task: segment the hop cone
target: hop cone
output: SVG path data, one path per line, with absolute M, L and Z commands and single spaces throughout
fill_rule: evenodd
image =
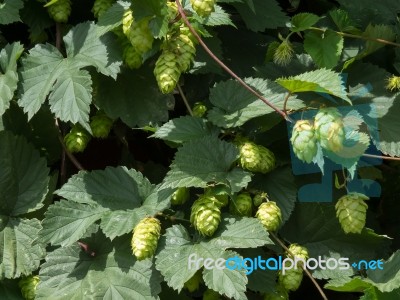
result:
M 289 296 L 287 290 L 280 285 L 277 285 L 274 292 L 265 294 L 264 296 L 264 300 L 288 300 L 289 298 Z
M 93 136 L 97 138 L 107 138 L 112 127 L 113 121 L 113 120 L 108 117 L 104 112 L 100 111 L 98 111 L 95 116 L 92 117 L 90 124 Z
M 289 40 L 284 40 L 276 49 L 274 53 L 273 58 L 274 63 L 275 63 L 279 65 L 285 66 L 289 64 L 291 60 L 294 55 L 294 50 L 292 45 Z
M 171 35 L 169 45 L 168 43 L 168 48 L 172 51 L 177 54 L 177 61 L 181 72 L 184 72 L 188 70 L 192 61 L 193 61 L 196 51 L 194 39 L 190 31 L 187 27 L 182 25 L 174 30 L 173 34 Z
M 368 206 L 364 201 L 369 199 L 366 195 L 358 193 L 350 193 L 350 194 L 342 196 L 338 201 L 335 206 L 336 210 L 336 215 L 345 233 L 361 233 L 361 232 L 365 225 L 366 219 L 366 213 Z
M 152 48 L 153 40 L 153 36 L 151 33 L 149 26 L 149 18 L 144 18 L 137 22 L 133 20 L 129 29 L 125 33 L 127 37 L 131 43 L 138 53 L 143 54 L 150 50 Z
M 276 205 L 276 203 L 272 201 L 268 201 L 270 202 L 265 202 L 260 205 L 257 211 L 256 216 L 261 222 L 268 231 L 276 231 L 279 227 L 281 224 L 281 212 L 280 208 Z
M 140 67 L 142 63 L 142 57 L 140 53 L 132 46 L 130 42 L 126 39 L 123 43 L 123 59 L 126 65 L 131 69 L 136 69 Z
M 213 199 L 217 204 L 220 208 L 225 206 L 228 205 L 229 201 L 228 195 L 224 193 L 217 193 L 211 188 L 206 188 L 204 194 L 209 197 Z
M 172 2 L 168 1 L 167 3 L 168 13 L 168 18 L 171 22 L 172 21 L 176 18 L 178 14 L 178 10 L 176 2 Z
M 129 32 L 131 28 L 131 26 L 133 22 L 133 13 L 131 9 L 126 9 L 123 15 L 122 22 L 122 29 L 123 33 L 127 36 L 129 35 Z
M 290 140 L 292 144 L 294 153 L 300 160 L 309 163 L 311 163 L 313 159 L 317 153 L 317 142 L 314 130 L 311 124 L 308 120 L 298 120 L 295 125 L 292 132 L 292 136 Z
M 235 201 L 231 201 L 229 208 L 230 213 L 234 215 L 251 217 L 252 215 L 252 199 L 249 193 L 242 193 L 237 196 L 237 197 Z
M 79 124 L 75 124 L 71 130 L 66 136 L 65 134 L 64 141 L 65 145 L 68 151 L 72 153 L 79 152 L 83 152 L 91 138 L 90 134 L 80 125 Z
M 268 199 L 268 197 L 267 193 L 263 192 L 259 193 L 257 193 L 253 198 L 253 202 L 254 206 L 258 207 L 259 206 L 266 200 Z
M 303 271 L 302 269 L 298 269 L 292 268 L 294 269 L 290 269 L 286 270 L 284 276 L 281 271 L 280 273 L 279 271 L 278 278 L 278 283 L 285 289 L 290 291 L 294 291 L 298 289 L 302 281 L 303 275 Z
M 386 88 L 387 90 L 391 91 L 391 92 L 400 90 L 400 77 L 398 76 L 392 75 L 387 79 L 387 83 Z
M 188 200 L 189 196 L 189 189 L 186 187 L 180 187 L 174 192 L 171 198 L 171 204 L 174 205 L 179 205 L 183 204 Z
M 96 18 L 98 18 L 106 11 L 112 6 L 115 1 L 116 0 L 95 0 L 92 10 L 93 13 Z
M 194 202 L 192 206 L 190 220 L 194 227 L 204 236 L 212 236 L 218 227 L 221 220 L 221 214 L 219 204 L 215 198 L 211 196 L 202 195 Z
M 155 66 L 154 73 L 159 87 L 162 93 L 166 94 L 170 93 L 174 90 L 177 83 L 181 74 L 177 59 L 177 55 L 170 51 L 165 49 L 160 56 L 157 61 Z
M 265 62 L 268 62 L 273 61 L 273 58 L 276 51 L 280 44 L 278 41 L 272 41 L 268 46 L 265 58 Z
M 197 14 L 202 17 L 206 17 L 210 15 L 214 10 L 215 9 L 214 7 L 216 0 L 190 0 L 192 7 Z
M 39 276 L 32 276 L 32 275 L 27 277 L 23 277 L 20 279 L 18 284 L 21 290 L 21 292 L 23 296 L 26 300 L 34 300 L 36 295 L 36 290 L 38 283 L 39 285 L 40 280 Z
M 268 149 L 263 146 L 254 143 L 249 141 L 245 141 L 239 145 L 240 153 L 240 163 L 241 167 L 248 170 L 252 172 L 267 173 L 275 168 L 275 157 L 273 153 Z
M 203 280 L 201 271 L 199 269 L 189 280 L 184 283 L 184 287 L 191 293 L 199 289 L 200 285 L 201 284 Z
M 289 250 L 286 254 L 286 256 L 294 258 L 295 256 L 296 257 L 305 261 L 309 258 L 308 249 L 295 243 L 294 243 L 290 245 L 288 249 Z M 300 261 L 298 264 L 299 268 L 300 267 L 302 263 Z M 292 253 L 293 255 L 294 257 L 292 257 Z
M 149 217 L 140 221 L 133 230 L 133 234 L 131 242 L 132 251 L 138 260 L 142 260 L 153 256 L 156 250 L 161 228 L 160 222 L 157 218 Z
M 48 12 L 51 18 L 53 18 L 56 22 L 61 23 L 66 23 L 71 12 L 71 1 L 69 0 L 58 0 L 58 1 L 54 3 L 47 7 Z
M 204 300 L 220 300 L 221 298 L 219 293 L 211 289 L 208 289 L 204 292 L 202 300 L 203 299 Z
M 193 116 L 199 117 L 203 117 L 207 111 L 207 107 L 201 102 L 196 102 L 192 108 Z
M 316 136 L 320 143 L 322 148 L 335 152 L 340 151 L 343 147 L 344 136 L 345 136 L 343 123 L 342 120 L 342 116 L 337 108 L 332 107 L 320 109 L 316 116 L 315 115 L 314 125 Z

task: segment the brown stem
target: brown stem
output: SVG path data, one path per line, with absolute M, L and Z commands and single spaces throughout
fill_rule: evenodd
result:
M 182 98 L 185 105 L 191 116 L 193 116 L 193 112 L 184 93 L 181 87 L 178 82 L 177 87 L 177 88 L 181 97 Z
M 302 266 L 303 270 L 313 283 L 316 287 L 320 294 L 324 300 L 328 300 L 328 299 L 324 292 L 312 275 L 303 264 Z M 293 253 L 291 253 L 284 243 L 272 232 L 269 232 L 269 233 L 278 243 L 284 250 L 294 257 Z
M 347 37 L 358 39 L 361 39 L 371 41 L 393 46 L 400 47 L 400 44 L 382 39 L 377 38 L 373 38 L 365 36 L 351 34 L 337 31 L 333 31 L 337 34 L 342 36 Z M 309 29 L 317 31 L 325 32 L 327 30 L 325 29 L 314 27 L 309 28 Z
M 290 96 L 292 95 L 291 92 L 288 92 L 286 96 L 285 97 L 284 102 L 283 111 L 287 116 L 287 103 Z
M 389 160 L 400 161 L 400 157 L 396 157 L 384 156 L 378 155 L 368 154 L 364 154 L 361 156 L 373 158 L 378 158 L 386 160 Z
M 198 41 L 199 43 L 211 58 L 216 62 L 229 74 L 234 78 L 247 90 L 261 100 L 270 107 L 282 116 L 286 120 L 290 122 L 294 122 L 290 117 L 277 107 L 261 95 L 255 90 L 247 84 L 237 75 L 228 67 L 217 57 L 215 55 L 207 46 L 200 37 L 190 23 L 181 5 L 179 0 L 175 0 L 180 15 L 183 20 L 188 27 L 191 32 Z
M 56 47 L 60 52 L 61 48 L 61 25 L 60 23 L 56 23 Z

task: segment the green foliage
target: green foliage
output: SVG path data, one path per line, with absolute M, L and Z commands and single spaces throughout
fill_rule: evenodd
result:
M 399 164 L 394 161 L 400 157 L 400 104 L 398 84 L 400 60 L 399 0 L 280 1 L 270 0 L 180 1 L 187 18 L 181 16 L 175 1 L 147 0 L 85 1 L 3 0 L 0 8 L 0 299 L 32 298 L 36 283 L 36 299 L 256 299 L 276 297 L 311 299 L 321 297 L 312 285 L 319 284 L 331 299 L 392 300 L 400 298 L 399 212 L 395 200 L 400 193 L 398 182 Z M 383 269 L 323 268 L 309 269 L 316 283 L 306 278 L 309 274 L 301 271 L 250 269 L 253 260 L 240 265 L 240 259 L 287 257 L 286 247 L 295 252 L 299 244 L 307 250 L 310 258 L 334 259 L 348 258 L 350 263 L 373 259 L 382 261 Z M 222 260 L 223 267 L 210 267 L 210 260 Z M 351 195 L 361 195 L 368 203 L 354 201 Z M 123 22 L 128 10 L 132 13 L 131 23 Z M 323 197 L 332 198 L 332 203 L 319 203 Z M 192 257 L 203 259 L 188 266 Z M 189 286 L 194 275 L 197 281 L 194 288 Z

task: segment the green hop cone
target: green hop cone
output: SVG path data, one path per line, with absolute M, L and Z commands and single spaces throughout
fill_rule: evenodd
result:
M 368 206 L 364 201 L 369 199 L 366 195 L 358 193 L 351 193 L 341 197 L 338 201 L 335 206 L 336 210 L 336 215 L 345 233 L 361 233 L 361 232 L 365 225 L 366 219 L 366 214 Z
M 238 195 L 237 196 L 235 201 L 231 201 L 229 208 L 230 213 L 237 216 L 244 216 L 251 217 L 252 215 L 252 203 L 253 201 L 249 193 L 242 193 Z
M 229 204 L 229 199 L 228 194 L 227 194 L 224 192 L 214 190 L 211 188 L 206 188 L 204 192 L 205 195 L 211 197 L 217 203 L 220 208 L 224 207 Z
M 259 193 L 257 193 L 253 198 L 253 203 L 255 207 L 259 207 L 261 204 L 267 200 L 268 200 L 268 196 L 267 193 L 263 192 Z
M 167 3 L 168 13 L 168 19 L 171 21 L 173 21 L 178 15 L 179 14 L 176 2 L 172 2 L 168 1 Z
M 265 202 L 261 204 L 258 208 L 256 215 L 256 216 L 261 222 L 266 229 L 266 230 L 271 231 L 275 231 L 280 227 L 282 220 L 281 211 L 279 207 L 277 206 L 275 202 L 271 201 L 267 202 Z
M 177 54 L 177 61 L 181 72 L 186 72 L 189 68 L 194 58 L 196 52 L 196 48 L 195 41 L 192 34 L 186 26 L 182 25 L 174 29 L 171 35 L 170 40 L 168 46 L 170 50 Z
M 319 110 L 315 117 L 314 121 L 314 125 L 316 137 L 320 143 L 322 148 L 334 152 L 339 152 L 343 147 L 343 143 L 345 135 L 343 122 L 342 121 L 342 116 L 338 109 L 333 107 L 328 108 L 323 108 Z
M 220 205 L 217 199 L 213 196 L 201 195 L 193 204 L 191 210 L 190 220 L 193 225 L 203 236 L 207 236 L 209 237 L 213 235 L 217 229 L 221 220 L 221 216 Z
M 138 53 L 143 54 L 150 50 L 152 47 L 154 39 L 149 27 L 149 22 L 150 18 L 144 18 L 137 22 L 133 20 L 129 29 L 126 33 L 128 39 L 131 43 Z
M 34 300 L 36 295 L 36 290 L 38 283 L 39 285 L 40 280 L 39 276 L 35 276 L 31 275 L 32 276 L 23 277 L 19 280 L 18 284 L 21 290 L 21 292 L 23 296 L 26 300 Z
M 301 269 L 297 269 L 293 268 L 291 269 L 287 269 L 284 274 L 280 271 L 278 274 L 278 283 L 285 289 L 289 291 L 294 291 L 298 289 L 302 281 L 303 277 L 303 270 Z
M 123 15 L 122 22 L 122 29 L 123 33 L 127 36 L 129 35 L 129 32 L 131 28 L 131 26 L 133 22 L 133 13 L 131 9 L 126 9 L 128 10 L 125 10 Z
M 272 41 L 268 46 L 265 58 L 265 62 L 269 62 L 273 61 L 273 58 L 276 51 L 280 44 L 278 41 Z
M 294 55 L 294 50 L 292 45 L 290 41 L 288 40 L 284 40 L 276 49 L 274 53 L 273 58 L 274 63 L 279 64 L 277 65 L 285 66 L 289 64 L 292 59 Z
M 111 129 L 113 124 L 113 120 L 108 117 L 104 112 L 100 111 L 98 111 L 95 116 L 94 115 L 91 119 L 90 126 L 92 131 L 93 137 L 98 138 L 107 138 Z
M 275 155 L 270 150 L 263 146 L 254 143 L 249 141 L 245 141 L 239 145 L 240 155 L 240 164 L 243 169 L 246 169 L 252 172 L 257 172 L 265 174 L 269 172 L 275 168 L 276 161 L 275 160 Z
M 211 289 L 208 289 L 204 292 L 202 300 L 203 299 L 204 300 L 219 300 L 221 299 L 221 295 L 217 292 Z
M 263 300 L 288 300 L 289 298 L 288 291 L 280 285 L 278 284 L 275 288 L 274 292 L 268 293 L 265 294 Z
M 167 94 L 172 92 L 175 88 L 179 80 L 180 74 L 181 74 L 177 60 L 177 56 L 172 52 L 165 49 L 161 54 L 158 59 L 155 65 L 154 73 L 159 87 L 162 93 Z
M 387 80 L 387 83 L 385 87 L 387 90 L 391 91 L 391 92 L 400 90 L 400 76 L 391 75 Z
M 123 59 L 125 64 L 131 69 L 135 69 L 139 68 L 142 64 L 142 55 L 132 46 L 130 42 L 126 39 L 122 44 L 123 44 Z
M 207 111 L 207 107 L 201 102 L 196 102 L 192 108 L 193 116 L 198 117 L 203 117 Z
M 115 2 L 115 0 L 95 0 L 92 10 L 93 13 L 96 18 L 98 18 L 112 6 Z
M 153 256 L 156 250 L 158 242 L 160 235 L 161 228 L 160 221 L 153 217 L 148 217 L 141 220 L 134 228 L 131 243 L 132 250 L 134 254 L 138 260 L 142 260 Z
M 69 0 L 58 0 L 58 1 L 46 7 L 51 18 L 55 21 L 59 23 L 66 23 L 71 12 L 71 1 Z
M 304 247 L 299 245 L 299 244 L 294 243 L 290 245 L 286 254 L 287 257 L 296 258 L 303 260 L 304 260 L 305 263 L 308 260 L 309 256 L 308 249 Z M 298 263 L 298 267 L 300 268 L 302 264 L 302 263 L 300 260 Z
M 75 124 L 67 135 L 65 135 L 64 140 L 65 145 L 68 151 L 72 153 L 79 152 L 83 152 L 85 149 L 91 138 L 90 134 L 79 124 Z
M 295 125 L 292 132 L 292 136 L 290 140 L 293 147 L 293 152 L 300 160 L 304 162 L 311 163 L 316 155 L 318 149 L 317 144 L 317 140 L 315 134 L 314 129 L 309 120 L 298 120 Z
M 216 0 L 190 0 L 190 2 L 194 11 L 200 16 L 202 17 L 206 17 L 210 15 L 215 9 L 215 4 Z
M 184 288 L 186 288 L 191 293 L 199 289 L 201 282 L 202 284 L 203 279 L 201 270 L 198 270 L 189 280 L 184 283 Z
M 186 187 L 180 187 L 174 192 L 171 198 L 171 204 L 174 205 L 181 205 L 185 203 L 189 198 L 189 189 Z

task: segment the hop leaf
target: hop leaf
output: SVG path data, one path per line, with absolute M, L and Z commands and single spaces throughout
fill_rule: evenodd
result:
M 237 196 L 237 197 L 235 201 L 231 201 L 229 208 L 231 214 L 239 216 L 245 216 L 249 217 L 252 216 L 252 199 L 249 193 L 242 193 Z
M 292 136 L 290 140 L 292 144 L 294 153 L 300 160 L 308 163 L 312 162 L 313 158 L 316 156 L 318 148 L 317 145 L 317 140 L 315 134 L 314 129 L 309 120 L 298 120 L 295 125 L 292 132 Z
M 271 231 L 276 231 L 279 227 L 281 225 L 282 217 L 280 208 L 277 206 L 275 202 L 271 201 L 267 202 L 265 202 L 260 205 L 257 211 L 256 216 L 261 222 L 266 229 L 266 230 Z
M 215 9 L 215 4 L 216 0 L 190 0 L 192 7 L 197 14 L 202 17 L 206 17 L 210 15 Z
M 342 116 L 338 109 L 333 107 L 328 108 L 324 108 L 319 110 L 315 117 L 314 121 L 314 125 L 316 136 L 321 145 L 321 147 L 332 152 L 336 152 L 340 151 L 343 147 L 344 136 L 345 136 L 344 130 L 344 126 L 342 120 Z
M 285 66 L 289 64 L 291 60 L 294 55 L 294 50 L 292 45 L 290 41 L 288 40 L 284 40 L 276 49 L 274 53 L 273 58 L 274 63 L 278 64 L 279 65 Z
M 171 204 L 174 205 L 180 205 L 185 203 L 189 198 L 189 189 L 186 187 L 180 187 L 174 192 L 171 198 Z
M 281 270 L 278 274 L 278 283 L 285 289 L 290 291 L 294 291 L 298 289 L 302 281 L 303 277 L 303 270 L 301 269 L 297 269 L 293 268 L 285 271 L 285 274 L 282 274 Z
M 361 233 L 361 232 L 365 225 L 366 219 L 366 213 L 368 206 L 364 201 L 369 199 L 366 195 L 358 193 L 351 193 L 341 197 L 338 201 L 335 206 L 336 210 L 336 215 L 345 233 Z
M 217 292 L 211 289 L 208 289 L 204 292 L 202 300 L 203 299 L 204 300 L 220 300 L 221 298 L 220 294 Z
M 276 287 L 274 292 L 265 294 L 264 296 L 264 300 L 288 300 L 289 298 L 289 296 L 287 290 L 280 285 L 278 284 Z
M 90 124 L 91 129 L 94 137 L 99 138 L 107 138 L 112 127 L 113 121 L 113 120 L 108 117 L 103 111 L 98 111 L 95 116 L 92 117 Z
M 219 207 L 220 205 L 216 198 L 212 196 L 202 195 L 194 202 L 192 206 L 190 220 L 194 227 L 204 236 L 212 236 L 218 227 L 221 220 L 221 212 Z
M 207 111 L 207 107 L 201 102 L 196 102 L 192 108 L 193 116 L 199 117 L 203 117 Z
M 203 281 L 202 274 L 201 270 L 198 270 L 189 280 L 185 282 L 184 287 L 191 293 L 199 289 L 200 285 Z
M 264 173 L 264 174 L 269 172 L 275 168 L 275 157 L 273 153 L 268 149 L 263 146 L 254 143 L 249 141 L 245 141 L 239 145 L 240 153 L 240 163 L 241 167 L 250 171 L 255 172 Z
M 21 292 L 23 296 L 26 300 L 34 300 L 36 295 L 36 290 L 38 283 L 39 285 L 40 280 L 39 276 L 33 276 L 23 277 L 20 279 L 18 284 L 21 290 Z
M 95 0 L 92 10 L 93 13 L 96 18 L 98 18 L 106 11 L 112 6 L 115 1 L 116 0 Z
M 395 91 L 400 90 L 400 76 L 391 75 L 387 80 L 387 82 L 386 89 L 392 91 L 392 92 Z
M 148 217 L 140 221 L 133 230 L 133 234 L 131 242 L 132 251 L 138 260 L 142 260 L 153 256 L 156 250 L 161 229 L 160 221 L 157 219 L 152 217 Z
M 85 149 L 91 138 L 90 134 L 79 124 L 75 124 L 71 130 L 66 136 L 65 134 L 64 141 L 65 145 L 68 151 L 72 153 L 79 152 L 83 152 Z
M 57 0 L 59 1 L 53 3 L 47 7 L 48 12 L 51 18 L 57 22 L 60 23 L 66 23 L 71 12 L 71 1 L 69 0 Z

